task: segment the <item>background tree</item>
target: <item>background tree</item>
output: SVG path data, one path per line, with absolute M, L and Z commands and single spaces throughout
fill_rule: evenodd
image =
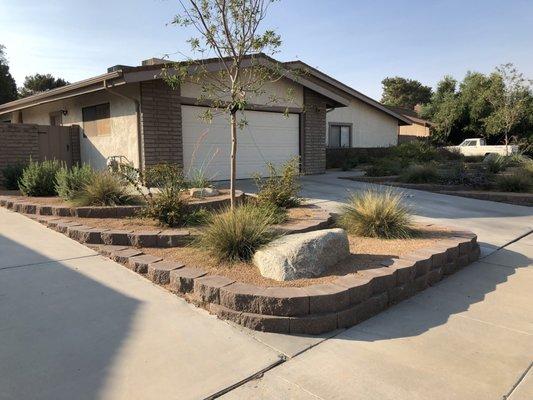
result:
M 19 90 L 20 97 L 26 97 L 38 93 L 53 89 L 67 85 L 69 82 L 61 78 L 56 78 L 50 74 L 40 74 L 38 73 L 30 76 L 26 76 L 24 82 L 23 87 Z
M 185 63 L 174 64 L 165 70 L 164 79 L 173 87 L 177 86 L 185 79 L 191 80 L 200 86 L 201 93 L 198 100 L 210 102 L 211 108 L 207 108 L 203 118 L 210 120 L 215 112 L 220 112 L 228 117 L 231 137 L 230 177 L 231 209 L 235 204 L 235 191 L 237 144 L 237 126 L 246 124 L 245 118 L 238 120 L 238 113 L 244 111 L 249 99 L 265 93 L 264 87 L 266 83 L 281 80 L 284 74 L 281 64 L 266 62 L 262 54 L 274 54 L 281 44 L 280 36 L 272 30 L 261 30 L 261 26 L 269 7 L 276 0 L 182 0 L 182 13 L 175 17 L 173 23 L 185 27 L 192 27 L 199 34 L 189 40 L 193 53 L 216 58 L 223 68 L 217 72 L 211 72 L 201 60 L 190 60 Z M 271 102 L 278 101 L 274 97 Z
M 405 108 L 412 109 L 418 104 L 425 104 L 430 101 L 432 93 L 431 87 L 422 85 L 419 81 L 400 77 L 388 77 L 382 80 L 383 92 L 381 102 L 386 105 Z
M 9 70 L 9 66 L 5 54 L 5 46 L 0 45 L 0 104 L 12 101 L 17 99 L 17 92 L 16 83 Z
M 509 142 L 509 136 L 515 127 L 519 125 L 524 119 L 528 118 L 528 111 L 531 111 L 532 96 L 531 81 L 526 79 L 512 64 L 506 64 L 496 68 L 495 79 L 500 80 L 499 84 L 493 86 L 488 99 L 494 108 L 494 112 L 489 115 L 486 120 L 487 131 L 494 134 L 503 133 L 506 147 Z
M 421 113 L 422 117 L 432 122 L 432 139 L 438 143 L 444 143 L 450 136 L 455 127 L 459 125 L 463 115 L 463 110 L 462 105 L 459 100 L 459 95 L 457 91 L 457 81 L 450 76 L 446 76 L 438 84 L 435 92 L 432 96 L 430 102 L 422 108 Z

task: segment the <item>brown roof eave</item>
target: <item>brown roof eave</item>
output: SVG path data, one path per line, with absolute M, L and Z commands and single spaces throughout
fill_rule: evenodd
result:
M 0 114 L 4 114 L 43 104 L 61 100 L 105 89 L 103 83 L 106 81 L 114 86 L 124 83 L 122 79 L 122 71 L 116 71 L 105 74 L 85 80 L 77 82 L 61 87 L 3 104 L 0 104 Z

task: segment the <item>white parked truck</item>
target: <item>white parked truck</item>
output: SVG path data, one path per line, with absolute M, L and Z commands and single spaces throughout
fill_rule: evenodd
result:
M 457 152 L 465 156 L 485 156 L 489 154 L 510 155 L 518 152 L 518 146 L 514 145 L 486 145 L 485 139 L 475 138 L 471 138 L 469 139 L 465 139 L 462 143 L 457 146 L 449 146 L 445 147 L 446 150 Z

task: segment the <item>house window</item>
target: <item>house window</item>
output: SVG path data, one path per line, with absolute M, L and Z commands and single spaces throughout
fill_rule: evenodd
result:
M 328 147 L 333 148 L 351 147 L 352 143 L 352 126 L 351 124 L 329 123 L 328 143 Z
M 106 104 L 102 104 L 83 108 L 82 113 L 84 136 L 88 137 L 106 135 L 110 134 L 110 107 L 109 103 L 104 103 Z

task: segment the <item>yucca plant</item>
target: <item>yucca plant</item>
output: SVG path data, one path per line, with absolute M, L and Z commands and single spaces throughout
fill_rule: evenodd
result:
M 136 200 L 130 191 L 125 181 L 108 171 L 104 171 L 95 174 L 89 182 L 78 192 L 77 196 L 73 199 L 73 203 L 79 206 L 111 206 L 135 204 Z
M 483 162 L 489 172 L 496 174 L 505 170 L 509 164 L 508 157 L 502 155 L 496 154 L 490 154 L 485 157 Z
M 246 261 L 251 259 L 256 250 L 270 242 L 278 236 L 270 227 L 277 222 L 275 215 L 264 208 L 258 207 L 252 204 L 244 204 L 232 210 L 228 209 L 218 214 L 213 215 L 211 219 L 201 234 L 198 243 L 201 248 L 205 249 L 215 257 L 221 260 L 233 262 L 236 261 Z
M 387 190 L 383 192 L 379 192 L 373 189 L 369 189 L 361 193 L 357 193 L 352 196 L 347 204 L 343 206 L 341 215 L 339 221 L 340 225 L 347 231 L 352 234 L 360 236 L 387 239 L 410 238 L 413 234 L 412 218 L 408 208 L 404 203 L 404 194 L 391 190 Z

